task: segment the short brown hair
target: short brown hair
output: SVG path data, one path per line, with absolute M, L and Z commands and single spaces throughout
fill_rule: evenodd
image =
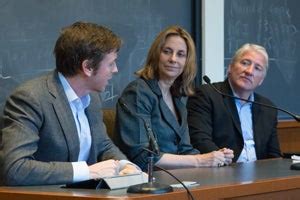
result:
M 54 52 L 56 59 L 56 69 L 64 75 L 67 76 L 71 76 L 76 75 L 81 68 L 82 62 L 85 60 L 89 60 L 90 67 L 97 71 L 99 62 L 101 62 L 104 56 L 105 55 L 114 51 L 118 51 L 121 46 L 122 42 L 120 38 L 116 35 L 109 29 L 103 26 L 98 25 L 93 23 L 80 22 L 76 22 L 70 26 L 63 28 L 61 33 L 55 44 Z
M 196 75 L 197 71 L 196 60 L 196 52 L 194 42 L 192 38 L 188 32 L 182 28 L 178 26 L 170 26 L 158 34 L 158 35 L 152 44 L 148 53 L 147 59 L 145 64 L 143 68 L 136 72 L 137 75 L 146 79 L 152 79 L 156 78 L 159 79 L 159 71 L 158 66 L 160 54 L 163 47 L 166 41 L 169 36 L 178 36 L 184 39 L 187 46 L 187 57 L 183 72 L 174 82 L 171 88 L 172 94 L 176 96 L 186 95 L 190 95 L 194 94 L 194 79 Z

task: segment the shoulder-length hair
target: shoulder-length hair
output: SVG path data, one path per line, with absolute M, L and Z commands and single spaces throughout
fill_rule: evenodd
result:
M 185 42 L 187 46 L 187 56 L 185 65 L 182 74 L 176 79 L 171 87 L 171 91 L 172 95 L 179 96 L 189 96 L 194 94 L 194 79 L 197 73 L 196 54 L 195 46 L 194 42 L 192 38 L 188 32 L 182 28 L 178 26 L 170 26 L 158 34 L 151 46 L 147 56 L 146 62 L 143 67 L 143 68 L 136 72 L 137 75 L 145 79 L 155 79 L 155 78 L 159 80 L 159 68 L 158 70 L 160 55 L 163 47 L 168 37 L 173 36 L 178 36 L 182 38 Z

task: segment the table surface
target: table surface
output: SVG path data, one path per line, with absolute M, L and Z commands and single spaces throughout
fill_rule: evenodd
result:
M 219 196 L 230 195 L 228 189 L 231 190 L 239 189 L 241 191 L 241 195 L 254 194 L 254 191 L 247 191 L 247 187 L 258 191 L 258 193 L 283 190 L 300 189 L 300 171 L 290 170 L 290 165 L 292 164 L 292 160 L 288 159 L 270 159 L 253 162 L 232 164 L 233 165 L 217 168 L 193 168 L 169 170 L 169 171 L 182 181 L 194 181 L 200 184 L 189 189 L 197 196 L 197 192 L 203 196 L 205 191 L 211 193 L 221 192 L 224 194 L 209 194 L 216 197 Z M 51 186 L 38 186 L 16 187 L 0 187 L 0 197 L 16 197 L 17 194 L 21 194 L 31 198 L 38 195 L 44 198 L 48 196 L 75 197 L 86 197 L 90 199 L 103 199 L 107 198 L 120 199 L 149 199 L 153 198 L 153 195 L 141 194 L 130 194 L 126 192 L 127 189 L 110 190 L 106 189 L 95 190 L 91 189 L 67 189 L 57 185 L 53 185 Z M 168 174 L 162 171 L 157 171 L 153 173 L 157 182 L 167 184 L 177 184 L 178 182 Z M 170 199 L 174 200 L 174 194 L 181 194 L 178 196 L 187 198 L 186 193 L 184 189 L 175 189 L 172 193 L 164 194 L 164 199 Z M 156 199 L 160 199 L 157 197 L 162 195 L 156 195 Z M 60 198 L 64 200 L 69 198 Z M 22 199 L 21 197 L 14 199 Z M 263 186 L 267 188 L 260 188 Z

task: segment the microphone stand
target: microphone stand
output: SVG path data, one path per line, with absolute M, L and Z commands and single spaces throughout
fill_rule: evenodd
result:
M 169 185 L 167 185 L 155 182 L 154 178 L 153 177 L 153 169 L 154 163 L 153 165 L 154 152 L 145 148 L 143 149 L 149 152 L 148 163 L 148 182 L 131 186 L 127 189 L 127 192 L 130 193 L 138 193 L 157 194 L 161 194 L 171 192 L 173 191 L 173 188 Z
M 145 118 L 131 110 L 129 108 L 125 102 L 124 103 L 122 99 L 119 99 L 119 102 L 122 108 L 124 108 L 128 113 L 141 119 L 144 123 L 145 128 L 149 139 L 149 142 L 151 150 L 150 150 L 146 148 L 142 148 L 145 150 L 149 153 L 148 162 L 148 182 L 146 183 L 139 184 L 130 186 L 127 190 L 128 193 L 140 193 L 155 194 L 159 194 L 171 192 L 173 191 L 173 188 L 169 185 L 162 184 L 155 182 L 154 178 L 153 177 L 154 155 L 159 155 L 159 147 L 155 138 L 152 130 L 150 125 Z
M 266 104 L 241 98 L 232 95 L 226 94 L 224 93 L 215 87 L 211 82 L 208 76 L 204 75 L 206 76 L 203 76 L 203 80 L 214 90 L 219 94 L 232 98 L 237 99 L 248 102 L 256 104 L 273 109 L 281 111 L 291 116 L 298 122 L 300 122 L 300 116 L 290 112 L 290 111 L 285 110 L 281 108 Z M 295 164 L 291 164 L 290 169 L 293 170 L 300 170 L 300 163 L 293 163 Z

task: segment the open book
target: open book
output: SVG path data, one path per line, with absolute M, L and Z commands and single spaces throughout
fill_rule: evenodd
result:
M 97 180 L 89 180 L 75 183 L 67 184 L 66 187 L 69 188 L 77 188 L 96 189 L 106 188 L 111 189 L 117 189 L 129 187 L 129 186 L 148 182 L 148 176 L 146 173 L 142 172 L 137 174 L 121 175 L 109 177 L 106 177 L 102 179 L 95 181 Z

